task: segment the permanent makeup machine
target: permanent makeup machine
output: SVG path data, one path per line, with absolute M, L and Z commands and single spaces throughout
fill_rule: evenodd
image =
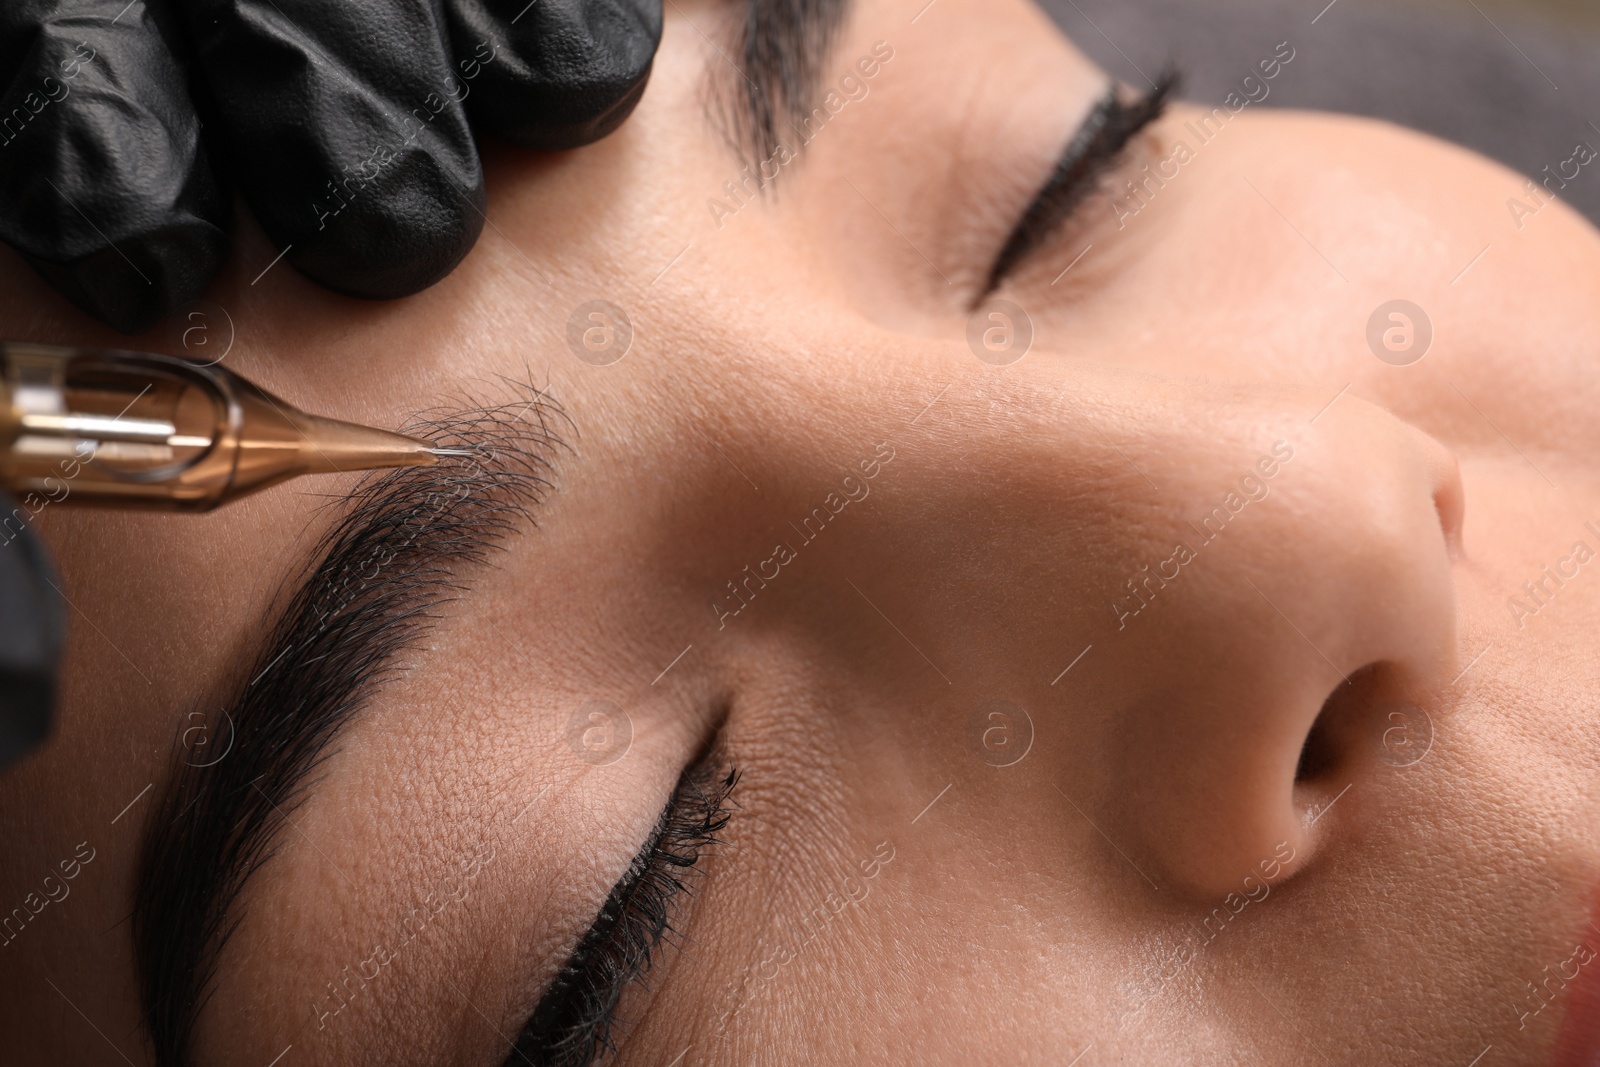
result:
M 170 356 L 94 348 L 0 343 L 0 483 L 34 512 L 46 501 L 201 512 L 296 476 L 435 464 L 443 456 L 469 454 L 391 432 L 307 414 L 218 365 L 204 365 Z

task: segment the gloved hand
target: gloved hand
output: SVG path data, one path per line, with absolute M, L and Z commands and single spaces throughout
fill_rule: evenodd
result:
M 80 308 L 126 332 L 139 332 L 194 300 L 228 257 L 229 185 L 234 183 L 286 261 L 329 288 L 362 297 L 391 298 L 417 292 L 448 274 L 473 245 L 484 222 L 485 194 L 471 129 L 543 150 L 571 148 L 601 138 L 627 118 L 643 91 L 662 28 L 660 0 L 0 0 L 0 239 L 18 249 L 36 269 Z
M 53 587 L 48 561 L 22 516 L 26 515 L 12 498 L 0 491 L 0 770 L 40 743 L 49 732 L 61 641 L 62 620 L 61 597 Z

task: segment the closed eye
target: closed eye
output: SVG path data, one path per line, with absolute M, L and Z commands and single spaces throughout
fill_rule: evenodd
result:
M 1022 215 L 993 264 L 978 302 L 989 295 L 1028 258 L 1040 250 L 1098 187 L 1099 179 L 1120 161 L 1129 142 L 1163 113 L 1180 80 L 1170 67 L 1159 76 L 1150 92 L 1129 102 L 1123 99 L 1114 85 L 1105 92 L 1064 149 L 1051 174 Z
M 731 795 L 739 777 L 736 770 L 723 770 L 715 749 L 685 772 L 645 845 L 611 891 L 600 912 L 521 1031 L 504 1067 L 586 1067 L 615 1049 L 622 1024 L 617 1009 L 627 986 L 646 977 L 662 943 L 674 933 L 682 896 L 690 893 L 697 865 L 719 841 L 718 836 L 731 816 Z

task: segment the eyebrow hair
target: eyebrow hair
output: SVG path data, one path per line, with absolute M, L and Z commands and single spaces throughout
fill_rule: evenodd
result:
M 822 68 L 853 0 L 746 0 L 738 50 L 742 62 L 735 65 L 740 77 L 735 89 L 737 103 L 732 118 L 734 143 L 753 154 L 757 162 L 771 158 L 777 152 L 785 129 L 795 129 L 810 110 L 810 99 L 820 81 Z
M 419 651 L 445 606 L 468 590 L 467 577 L 516 531 L 533 523 L 533 509 L 549 491 L 553 457 L 566 447 L 554 428 L 567 420 L 554 400 L 530 384 L 512 383 L 521 395 L 509 403 L 427 413 L 408 424 L 407 432 L 471 454 L 424 467 L 400 469 L 369 477 L 350 494 L 345 511 L 309 554 L 314 562 L 293 592 L 231 701 L 232 743 L 225 756 L 204 767 L 176 758 L 174 771 L 147 822 L 139 863 L 132 920 L 141 1002 L 158 1067 L 191 1067 L 193 1029 L 212 988 L 221 951 L 242 920 L 240 897 L 251 876 L 273 857 L 290 815 L 303 803 L 341 733 L 358 717 L 387 679 L 412 668 L 399 662 L 401 653 Z

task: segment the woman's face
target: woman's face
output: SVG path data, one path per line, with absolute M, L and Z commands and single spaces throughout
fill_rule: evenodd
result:
M 637 116 L 601 145 L 557 157 L 490 151 L 488 226 L 464 266 L 426 294 L 391 304 L 353 302 L 307 284 L 251 229 L 206 312 L 230 366 L 308 410 L 394 427 L 421 409 L 501 407 L 464 430 L 503 463 L 510 424 L 560 437 L 527 441 L 526 519 L 469 470 L 460 496 L 406 514 L 428 537 L 370 552 L 387 498 L 346 520 L 355 477 L 297 481 L 200 518 L 47 508 L 37 521 L 59 564 L 72 629 L 58 738 L 3 782 L 4 899 L 34 914 L 5 928 L 4 1033 L 23 1062 L 148 1062 L 133 930 L 162 948 L 235 923 L 209 970 L 177 951 L 146 953 L 144 979 L 168 1001 L 201 992 L 190 1045 L 197 1064 L 501 1064 L 533 1012 L 568 1021 L 670 923 L 644 977 L 621 987 L 619 1063 L 847 1063 L 1573 1063 L 1598 1040 L 1583 984 L 1596 982 L 1600 722 L 1589 699 L 1600 679 L 1599 239 L 1576 215 L 1472 154 L 1372 122 L 1261 110 L 1247 100 L 1319 44 L 1297 25 L 1220 113 L 1175 105 L 1051 236 L 983 295 L 1008 236 L 1105 90 L 1107 81 L 1024 0 L 858 0 L 824 62 L 801 158 L 770 163 L 761 197 L 724 131 L 745 76 L 732 5 L 670 3 L 660 58 Z M 12 258 L 0 298 L 12 338 L 115 342 L 69 312 Z M 363 689 L 343 692 L 367 647 L 337 620 L 402 587 L 415 613 Z M 307 708 L 355 710 L 297 791 L 272 753 Z M 230 906 L 199 901 L 248 811 L 268 835 Z M 270 632 L 332 536 L 360 558 L 325 562 L 299 631 Z M 563 987 L 546 996 L 619 881 L 626 885 Z M 673 895 L 669 858 L 698 859 Z M 138 342 L 178 352 L 176 331 Z

